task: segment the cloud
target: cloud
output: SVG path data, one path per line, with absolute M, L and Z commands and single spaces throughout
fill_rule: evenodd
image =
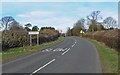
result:
M 86 7 L 82 7 L 78 9 L 77 10 L 76 14 L 79 14 L 77 15 L 83 18 L 87 18 L 85 17 L 87 16 L 93 12 L 93 11 L 97 11 L 99 9 L 95 8 L 97 9 L 93 8 Z
M 78 15 L 83 17 L 83 18 L 90 14 L 94 11 L 101 11 L 100 15 L 101 15 L 104 20 L 105 18 L 110 16 L 117 20 L 118 20 L 118 11 L 116 10 L 117 11 L 112 10 L 114 11 L 110 10 L 105 10 L 101 9 L 103 10 L 96 8 L 91 8 L 87 7 L 84 7 L 80 8 L 76 11 L 79 11 L 77 13 Z M 82 14 L 83 12 L 85 14 Z M 80 12 L 81 14 L 79 14 Z
M 107 17 L 112 17 L 116 20 L 118 20 L 118 12 L 116 11 L 117 12 L 113 11 L 104 11 L 102 12 L 103 16 L 103 20 L 104 19 Z
M 101 14 L 103 17 L 104 20 L 105 18 L 110 16 L 116 19 L 117 21 L 117 15 L 118 17 L 117 10 L 113 7 L 114 8 L 109 8 L 109 6 L 103 5 L 105 4 L 98 6 L 98 4 L 91 3 L 85 6 L 85 4 L 78 5 L 74 5 L 74 3 L 72 7 L 71 4 L 63 4 L 65 3 L 61 4 L 53 3 L 54 4 L 47 5 L 48 7 L 47 8 L 42 6 L 38 7 L 41 4 L 37 5 L 36 5 L 38 9 L 34 9 L 36 8 L 34 6 L 32 10 L 32 8 L 28 8 L 30 9 L 29 12 L 24 9 L 21 10 L 23 10 L 21 14 L 21 11 L 18 15 L 18 13 L 14 15 L 16 16 L 17 15 L 16 19 L 17 17 L 17 19 L 21 24 L 21 21 L 23 25 L 27 23 L 32 23 L 30 24 L 36 25 L 40 27 L 49 26 L 56 27 L 57 29 L 61 29 L 65 32 L 68 26 L 69 27 L 73 27 L 73 24 L 78 20 L 81 18 L 86 18 L 86 16 L 87 16 L 93 11 L 95 11 L 100 10 L 101 12 Z M 55 4 L 56 4 L 56 6 L 52 6 L 50 5 L 54 5 Z M 66 6 L 63 5 L 68 5 Z M 36 11 L 33 10 L 38 10 Z M 50 6 L 51 6 L 50 8 L 49 6 Z M 52 8 L 54 7 L 54 9 Z
M 30 24 L 36 25 L 40 27 L 49 26 L 55 27 L 56 29 L 60 29 L 64 32 L 66 32 L 67 27 L 72 27 L 74 23 L 75 21 L 76 23 L 76 19 L 75 19 L 70 16 L 57 16 L 61 13 L 62 14 L 65 12 L 59 12 L 55 11 L 57 12 L 53 11 L 33 11 L 28 13 L 22 14 L 18 14 L 17 17 L 18 17 L 20 22 L 24 25 L 27 23 L 32 23 Z
M 22 24 L 30 23 L 38 26 L 38 27 L 42 27 L 49 26 L 47 27 L 51 26 L 57 28 L 55 29 L 60 29 L 64 31 L 62 32 L 66 32 L 67 27 L 72 27 L 74 23 L 75 21 L 76 23 L 76 20 L 72 18 L 68 17 L 50 17 L 52 18 L 43 19 L 39 18 L 41 19 L 34 19 L 23 21 L 22 19 L 21 23 L 22 21 Z M 25 17 L 25 19 L 26 19 L 26 18 Z
M 117 25 L 114 27 L 116 27 L 120 28 L 118 20 L 118 12 L 113 12 L 115 11 L 111 12 L 113 11 L 109 12 L 111 11 L 105 11 L 103 12 L 105 17 L 102 18 L 105 19 L 107 17 L 112 17 L 117 21 Z
M 59 11 L 61 12 L 55 11 L 34 11 L 23 14 L 20 14 L 16 16 L 20 18 L 20 20 L 18 20 L 24 24 L 29 23 L 39 26 L 39 27 L 50 26 L 56 27 L 57 29 L 61 29 L 65 32 L 68 26 L 69 27 L 73 27 L 73 25 L 78 19 L 82 18 L 86 18 L 86 16 L 90 14 L 92 11 L 96 11 L 98 9 L 96 8 L 91 8 L 91 9 L 88 7 L 80 7 L 82 8 L 78 8 L 77 10 L 69 12 L 69 15 L 65 16 L 67 15 L 62 15 L 67 12 L 63 11 Z M 118 20 L 118 15 L 117 11 L 113 11 L 103 10 L 104 11 L 100 10 L 101 12 L 101 14 L 103 18 L 101 21 L 107 17 L 111 16 L 112 17 L 117 20 Z M 59 14 L 63 16 L 58 16 Z
M 36 17 L 34 18 L 39 17 L 45 17 L 54 15 L 56 13 L 49 11 L 33 11 L 25 14 L 21 14 L 17 15 L 18 17 L 25 18 L 31 18 Z

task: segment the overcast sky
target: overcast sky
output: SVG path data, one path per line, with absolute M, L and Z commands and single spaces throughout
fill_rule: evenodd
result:
M 65 32 L 67 28 L 68 27 L 72 27 L 75 22 L 81 18 L 86 18 L 86 16 L 90 14 L 93 11 L 97 11 L 97 10 L 101 11 L 101 16 L 102 16 L 104 20 L 105 18 L 110 16 L 117 20 L 118 18 L 118 3 L 116 2 L 3 2 L 2 5 L 2 16 L 0 16 L 0 17 L 7 16 L 11 16 L 17 20 L 17 21 L 23 25 L 27 23 L 31 23 L 32 25 L 36 25 L 40 27 L 48 26 L 52 26 L 58 29 L 62 29 Z M 56 1 L 54 0 L 46 0 L 49 1 Z M 5 1 L 9 1 L 7 0 L 2 0 Z M 16 0 L 12 0 L 10 1 L 14 1 Z M 63 0 L 66 1 L 68 0 Z M 27 0 L 23 0 L 25 1 Z M 42 1 L 44 0 L 40 0 Z M 75 0 L 77 1 L 79 0 Z M 113 0 L 109 0 L 111 1 Z

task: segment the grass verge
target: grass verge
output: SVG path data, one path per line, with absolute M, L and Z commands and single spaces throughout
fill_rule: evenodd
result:
M 101 64 L 103 73 L 118 73 L 118 52 L 113 49 L 112 49 L 108 47 L 103 43 L 96 41 L 97 40 L 88 39 L 89 41 L 95 45 L 98 50 L 101 61 Z
M 4 63 L 9 61 L 14 60 L 21 57 L 26 56 L 26 55 L 34 53 L 43 49 L 48 48 L 57 44 L 63 41 L 64 39 L 64 37 L 61 37 L 55 41 L 50 42 L 41 44 L 42 45 L 36 46 L 28 46 L 24 47 L 12 48 L 5 52 L 1 53 L 0 54 L 2 54 L 2 62 Z

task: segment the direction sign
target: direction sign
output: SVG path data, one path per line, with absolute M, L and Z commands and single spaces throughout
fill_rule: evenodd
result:
M 39 32 L 37 31 L 31 31 L 27 33 L 30 35 L 30 46 L 32 46 L 32 35 L 37 35 L 37 45 L 39 45 Z
M 32 35 L 39 34 L 39 32 L 37 31 L 30 31 L 29 34 Z

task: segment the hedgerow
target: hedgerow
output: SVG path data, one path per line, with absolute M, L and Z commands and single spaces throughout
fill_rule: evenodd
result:
M 84 37 L 85 37 L 97 40 L 98 41 L 105 43 L 105 45 L 110 46 L 108 47 L 113 48 L 118 51 L 119 49 L 120 51 L 120 30 L 103 30 L 103 31 L 89 32 L 84 35 Z
M 28 46 L 30 43 L 30 39 L 29 35 L 27 31 L 18 31 L 14 30 L 16 31 L 12 30 L 6 30 L 2 32 L 2 51 L 6 51 L 10 48 L 21 47 Z M 39 38 L 39 44 L 41 44 L 47 42 L 53 41 L 57 39 L 58 39 L 59 35 L 59 32 L 55 30 L 51 30 L 48 29 L 40 31 Z M 37 39 L 36 35 L 32 35 L 32 41 L 33 45 L 36 45 L 37 43 Z

